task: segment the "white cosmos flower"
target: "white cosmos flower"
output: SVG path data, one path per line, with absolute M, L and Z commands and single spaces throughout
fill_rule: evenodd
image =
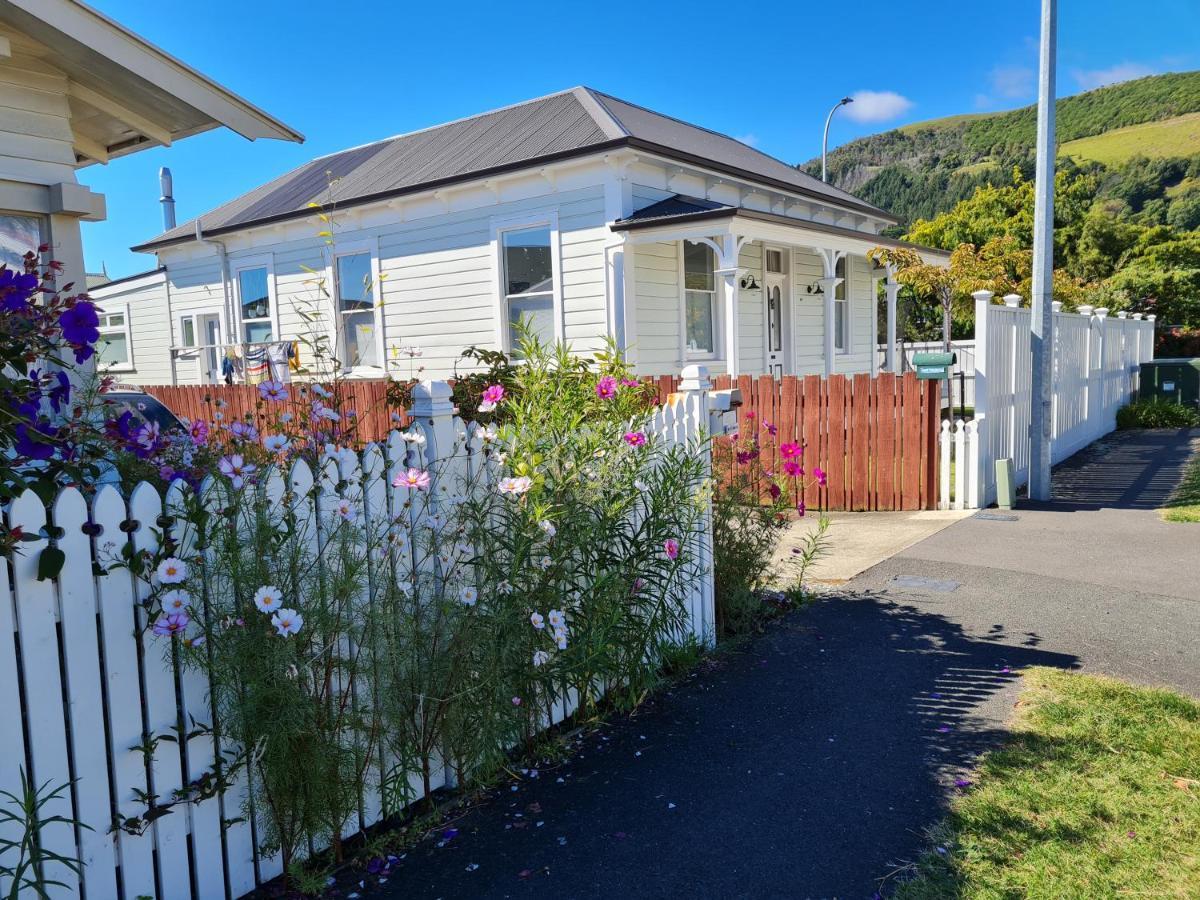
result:
M 311 385 L 313 393 L 325 399 L 329 399 L 333 396 L 329 391 L 319 384 L 315 383 Z
M 420 430 L 401 433 L 401 437 L 405 442 L 419 446 L 425 445 L 427 441 L 425 434 Z
M 556 629 L 553 636 L 557 647 L 560 650 L 565 650 L 568 644 L 567 637 L 567 632 L 563 629 Z
M 264 585 L 257 590 L 253 598 L 254 605 L 263 613 L 273 613 L 280 610 L 282 601 L 282 592 L 276 587 L 272 585 Z
M 289 444 L 289 440 L 284 434 L 263 436 L 262 441 L 263 447 L 269 452 L 281 452 L 287 448 Z
M 497 590 L 499 593 L 507 595 L 512 592 L 512 584 L 506 579 L 500 581 L 497 586 Z
M 485 443 L 495 442 L 498 437 L 498 431 L 493 427 L 485 425 L 478 427 L 476 433 L 481 439 Z
M 498 489 L 500 493 L 512 496 L 518 496 L 528 491 L 532 486 L 532 479 L 527 476 L 501 478 L 498 484 Z
M 468 585 L 460 589 L 458 596 L 460 602 L 467 606 L 475 606 L 478 600 L 478 591 L 473 587 Z
M 412 596 L 413 592 L 413 584 L 409 581 L 396 581 L 396 589 L 406 596 Z
M 530 621 L 533 627 L 538 630 L 544 629 L 545 625 L 543 616 L 539 613 L 535 611 L 530 615 Z
M 538 650 L 533 654 L 532 663 L 534 667 L 540 667 L 548 662 L 550 658 L 549 653 L 543 650 Z
M 565 617 L 563 611 L 556 609 L 551 609 L 548 614 L 548 620 L 551 627 L 556 630 L 565 628 Z
M 495 410 L 497 403 L 485 400 L 480 402 L 478 407 L 478 411 L 484 413 L 490 412 Z
M 164 593 L 161 598 L 161 606 L 164 611 L 168 613 L 180 612 L 186 610 L 190 605 L 190 597 L 188 593 L 181 589 L 172 589 Z
M 646 483 L 640 480 L 635 480 L 634 485 L 635 489 L 643 493 L 647 492 L 649 488 Z
M 338 515 L 346 522 L 351 523 L 355 521 L 357 517 L 357 510 L 351 500 L 344 498 L 339 498 L 335 505 L 335 509 Z
M 548 555 L 544 555 L 537 560 L 537 566 L 543 570 L 549 569 L 552 564 L 552 558 Z
M 285 637 L 299 632 L 303 624 L 303 618 L 297 611 L 290 609 L 281 609 L 272 616 L 271 624 L 280 636 Z
M 551 539 L 555 537 L 557 530 L 554 524 L 549 520 L 541 520 L 538 524 L 538 526 L 547 538 Z
M 174 584 L 183 582 L 188 576 L 188 568 L 186 563 L 175 557 L 169 557 L 161 561 L 157 569 L 157 577 L 162 584 Z

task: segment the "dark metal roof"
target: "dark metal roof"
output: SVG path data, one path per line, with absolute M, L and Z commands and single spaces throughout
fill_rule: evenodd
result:
M 214 236 L 242 228 L 311 214 L 310 202 L 354 205 L 565 158 L 623 146 L 637 148 L 840 205 L 895 222 L 892 215 L 727 136 L 646 109 L 585 87 L 577 88 L 319 158 L 199 217 L 205 235 Z M 192 239 L 197 225 L 192 220 L 132 249 L 148 250 Z
M 643 208 L 626 218 L 615 221 L 610 227 L 615 231 L 633 231 L 669 223 L 674 224 L 737 217 L 781 224 L 818 232 L 873 242 L 881 246 L 902 247 L 916 250 L 924 254 L 948 258 L 950 253 L 944 250 L 835 225 L 797 218 L 765 211 L 733 206 L 681 195 L 674 195 Z

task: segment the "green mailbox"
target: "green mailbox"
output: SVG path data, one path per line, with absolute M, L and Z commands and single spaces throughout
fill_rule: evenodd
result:
M 952 352 L 918 352 L 913 355 L 913 363 L 918 379 L 925 380 L 948 380 L 950 375 L 950 369 L 956 361 L 956 354 Z

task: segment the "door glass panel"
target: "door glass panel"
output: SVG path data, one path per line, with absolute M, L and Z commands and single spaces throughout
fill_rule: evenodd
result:
M 783 253 L 779 250 L 768 249 L 766 252 L 766 271 L 769 273 L 783 273 Z
M 776 285 L 771 288 L 768 295 L 768 313 L 769 345 L 772 352 L 782 351 L 781 295 L 780 287 Z

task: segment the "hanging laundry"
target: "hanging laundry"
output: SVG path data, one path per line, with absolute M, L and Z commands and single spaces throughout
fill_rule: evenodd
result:
M 290 382 L 290 359 L 292 347 L 291 342 L 276 342 L 266 347 L 266 356 L 269 368 L 270 376 L 274 380 L 285 383 Z
M 268 379 L 270 372 L 270 367 L 267 354 L 267 346 L 257 346 L 251 348 L 247 348 L 244 355 L 245 363 L 245 384 L 258 384 Z

